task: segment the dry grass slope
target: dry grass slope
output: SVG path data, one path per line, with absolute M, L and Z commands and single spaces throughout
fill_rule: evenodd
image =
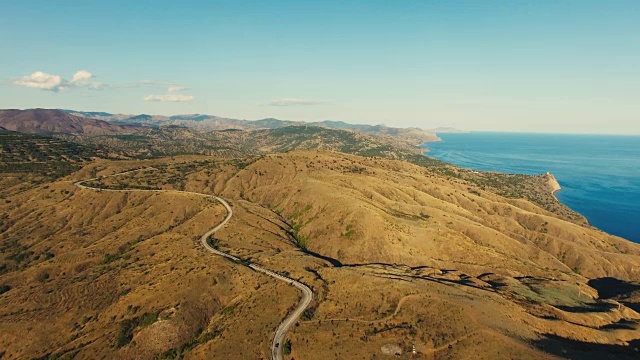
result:
M 292 359 L 380 359 L 388 349 L 401 349 L 400 358 L 410 358 L 413 345 L 421 359 L 508 358 L 530 359 L 568 357 L 611 353 L 620 358 L 635 358 L 640 320 L 640 246 L 564 217 L 525 199 L 507 198 L 468 179 L 441 173 L 439 166 L 425 167 L 402 161 L 323 151 L 292 151 L 238 160 L 204 156 L 180 156 L 140 161 L 96 160 L 70 176 L 8 195 L 0 210 L 5 215 L 0 230 L 2 276 L 0 349 L 9 359 L 50 356 L 128 358 L 267 358 L 272 332 L 300 295 L 294 289 L 202 251 L 197 242 L 198 237 L 224 216 L 223 208 L 202 198 L 173 194 L 91 192 L 74 187 L 73 181 L 135 168 L 147 169 L 118 177 L 103 178 L 97 183 L 102 187 L 177 189 L 224 196 L 234 207 L 234 220 L 216 235 L 216 246 L 241 258 L 296 278 L 313 288 L 316 299 L 290 334 Z

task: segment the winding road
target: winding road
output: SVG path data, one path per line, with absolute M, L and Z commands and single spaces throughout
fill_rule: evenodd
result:
M 170 190 L 125 189 L 121 190 L 97 188 L 84 185 L 85 182 L 101 179 L 99 178 L 78 181 L 74 184 L 81 188 L 97 191 L 120 192 L 169 192 L 196 195 L 215 199 L 225 207 L 227 214 L 223 221 L 207 232 L 199 239 L 204 248 L 208 251 L 248 267 L 255 271 L 259 272 L 294 286 L 302 291 L 302 298 L 296 309 L 287 316 L 277 328 L 271 346 L 271 356 L 272 360 L 283 360 L 283 355 L 282 350 L 287 331 L 299 318 L 312 301 L 313 293 L 309 287 L 302 283 L 295 280 L 278 274 L 253 264 L 246 264 L 236 257 L 218 250 L 211 246 L 208 242 L 209 237 L 225 226 L 229 222 L 233 215 L 233 209 L 225 200 L 217 196 L 187 191 Z M 134 169 L 111 175 L 108 177 L 118 176 L 129 173 L 148 169 Z

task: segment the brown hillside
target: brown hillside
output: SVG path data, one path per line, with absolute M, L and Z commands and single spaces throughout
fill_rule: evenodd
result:
M 459 269 L 475 275 L 491 271 L 513 276 L 539 276 L 563 278 L 578 276 L 595 277 L 611 276 L 629 280 L 640 280 L 640 246 L 595 229 L 562 220 L 536 205 L 523 200 L 510 200 L 462 182 L 452 182 L 424 168 L 404 162 L 365 158 L 335 153 L 295 152 L 284 155 L 268 155 L 243 169 L 221 189 L 226 196 L 235 197 L 240 191 L 248 201 L 264 205 L 282 214 L 284 218 L 301 225 L 299 231 L 309 249 L 345 263 L 386 263 Z
M 268 358 L 270 341 L 277 325 L 300 298 L 296 289 L 204 251 L 196 239 L 225 215 L 220 204 L 195 196 L 173 193 L 101 192 L 74 187 L 73 180 L 112 174 L 137 167 L 144 170 L 93 181 L 90 185 L 114 189 L 177 189 L 224 196 L 233 206 L 234 218 L 215 237 L 219 249 L 310 285 L 315 295 L 312 304 L 288 335 L 292 345 L 289 359 L 359 359 L 384 358 L 389 349 L 400 349 L 402 359 L 513 358 L 523 359 L 582 358 L 635 358 L 639 341 L 640 246 L 579 223 L 569 222 L 525 199 L 508 199 L 464 180 L 448 178 L 431 169 L 401 161 L 317 151 L 297 151 L 239 160 L 189 156 L 140 161 L 95 161 L 70 176 L 9 195 L 1 206 L 0 234 L 3 293 L 0 297 L 0 348 L 7 358 L 29 358 L 47 355 L 83 358 Z
M 9 110 L 0 110 L 0 126 L 6 129 L 26 133 L 63 133 L 83 135 L 127 134 L 135 132 L 136 127 L 115 125 L 105 121 L 80 117 L 79 116 L 71 115 L 59 110 L 45 109 L 37 109 L 21 110 L 11 109 Z

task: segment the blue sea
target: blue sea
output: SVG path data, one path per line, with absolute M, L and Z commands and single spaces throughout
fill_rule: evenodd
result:
M 559 200 L 571 208 L 587 217 L 591 224 L 609 233 L 623 237 L 640 244 L 640 136 L 546 134 L 516 133 L 472 132 L 470 133 L 448 133 L 438 134 L 442 142 L 425 144 L 430 150 L 426 155 L 466 168 L 507 173 L 540 174 L 548 171 L 554 174 L 563 189 L 556 194 Z

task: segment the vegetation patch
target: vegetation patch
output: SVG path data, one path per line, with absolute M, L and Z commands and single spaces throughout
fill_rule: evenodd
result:
M 348 239 L 351 239 L 355 234 L 355 230 L 351 224 L 348 224 L 346 228 L 346 230 L 344 234 Z
M 175 359 L 182 359 L 186 353 L 190 351 L 197 346 L 205 344 L 210 341 L 218 337 L 222 334 L 222 331 L 216 328 L 212 330 L 204 333 L 203 333 L 197 338 L 183 344 L 177 347 L 168 350 L 164 352 L 153 357 L 154 360 Z
M 134 331 L 138 328 L 143 328 L 151 325 L 157 321 L 158 317 L 159 311 L 154 311 L 156 312 L 146 313 L 138 317 L 135 317 L 130 319 L 126 319 L 120 322 L 118 331 L 116 339 L 116 346 L 119 348 L 124 346 L 130 343 L 133 338 Z
M 51 181 L 68 175 L 78 170 L 94 157 L 101 156 L 105 153 L 96 147 L 85 146 L 51 137 L 33 134 L 28 134 L 4 130 L 0 130 L 0 173 L 32 173 L 40 178 L 39 182 Z
M 283 347 L 283 354 L 287 355 L 291 354 L 292 348 L 291 340 L 289 339 L 287 339 L 284 344 Z

